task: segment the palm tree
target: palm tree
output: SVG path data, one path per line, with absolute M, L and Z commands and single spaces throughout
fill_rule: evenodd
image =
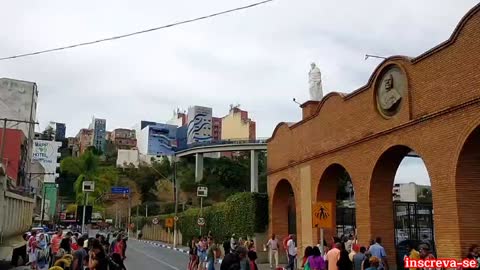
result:
M 76 203 L 83 203 L 85 194 L 82 192 L 83 181 L 91 181 L 95 183 L 95 189 L 89 197 L 89 201 L 93 202 L 96 198 L 100 196 L 110 188 L 111 184 L 115 182 L 118 178 L 118 177 L 114 169 L 108 168 L 102 168 L 99 166 L 100 160 L 98 156 L 94 155 L 92 151 L 88 151 L 78 158 L 70 157 L 64 159 L 61 163 L 61 171 L 72 175 L 76 175 L 77 179 L 74 183 L 74 190 L 76 194 Z

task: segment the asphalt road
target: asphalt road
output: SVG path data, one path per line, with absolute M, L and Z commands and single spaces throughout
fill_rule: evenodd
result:
M 173 270 L 185 270 L 187 267 L 189 259 L 188 255 L 174 250 L 158 247 L 138 241 L 133 239 L 129 240 L 127 246 L 125 265 L 130 270 L 148 270 L 152 269 Z

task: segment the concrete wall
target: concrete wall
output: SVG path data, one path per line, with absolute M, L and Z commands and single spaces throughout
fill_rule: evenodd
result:
M 132 164 L 136 167 L 138 167 L 139 163 L 139 154 L 138 150 L 127 150 L 119 149 L 118 152 L 117 159 L 116 163 L 117 167 L 124 167 L 125 164 L 129 165 Z
M 242 111 L 233 109 L 228 115 L 222 118 L 222 122 L 221 137 L 223 140 L 234 139 L 250 139 L 250 122 L 242 116 Z

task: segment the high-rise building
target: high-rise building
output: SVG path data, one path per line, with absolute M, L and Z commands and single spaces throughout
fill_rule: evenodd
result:
M 256 138 L 256 123 L 248 117 L 248 112 L 240 109 L 239 106 L 232 106 L 232 104 L 228 115 L 222 118 L 221 132 L 221 136 L 222 140 L 244 139 L 248 139 L 252 140 Z
M 137 146 L 140 154 L 144 155 L 155 156 L 171 156 L 174 154 L 174 150 L 177 145 L 176 137 L 177 127 L 178 126 L 159 123 L 156 123 L 145 126 L 144 128 L 137 132 Z
M 221 140 L 222 130 L 222 118 L 216 117 L 212 117 L 212 139 L 215 141 Z
M 55 131 L 55 141 L 63 141 L 65 139 L 66 133 L 66 125 L 63 123 L 55 123 L 56 128 Z
M 36 83 L 6 78 L 0 78 L 0 117 L 10 119 L 7 123 L 7 128 L 17 129 L 22 131 L 27 141 L 25 148 L 26 151 L 24 173 L 28 173 L 30 169 L 34 132 L 36 117 L 36 110 L 37 106 L 38 92 Z M 19 184 L 23 186 L 26 184 L 21 177 Z M 14 120 L 26 121 L 23 123 Z M 5 160 L 2 160 L 5 166 Z
M 137 145 L 136 133 L 134 129 L 129 129 L 119 128 L 112 131 L 110 140 L 113 141 L 113 142 L 117 149 L 131 149 L 136 147 Z
M 80 155 L 84 153 L 87 149 L 89 147 L 93 145 L 93 130 L 91 129 L 81 129 L 77 134 L 75 138 L 75 142 L 77 145 L 78 151 L 78 155 Z M 75 146 L 73 152 L 75 153 Z
M 92 144 L 96 149 L 100 151 L 105 152 L 106 148 L 106 121 L 105 119 L 93 118 L 92 123 L 91 123 L 89 128 L 93 130 L 93 133 Z
M 191 144 L 199 142 L 207 142 L 212 140 L 212 108 L 198 106 L 189 107 L 187 121 L 188 121 L 187 134 L 187 143 Z

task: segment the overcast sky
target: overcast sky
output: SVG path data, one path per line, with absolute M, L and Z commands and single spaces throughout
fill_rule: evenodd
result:
M 74 136 L 80 128 L 87 127 L 93 115 L 107 119 L 107 128 L 132 127 L 141 120 L 167 121 L 176 107 L 186 109 L 191 105 L 212 106 L 215 116 L 223 116 L 228 112 L 229 104 L 240 104 L 257 123 L 257 134 L 261 137 L 269 137 L 277 123 L 283 121 L 293 122 L 300 119 L 301 111 L 292 101 L 293 96 L 303 103 L 308 97 L 307 75 L 310 62 L 315 61 L 322 71 L 324 92 L 337 91 L 348 93 L 365 84 L 371 73 L 380 61 L 375 59 L 364 61 L 364 54 L 416 56 L 448 38 L 463 15 L 478 2 L 473 0 L 365 1 L 278 0 L 261 6 L 231 14 L 121 40 L 59 52 L 0 62 L 0 76 L 36 82 L 40 91 L 38 113 L 41 129 L 50 121 L 67 123 L 67 136 Z M 240 0 L 165 1 L 155 0 L 133 1 L 118 0 L 48 1 L 15 0 L 2 3 L 2 23 L 0 27 L 0 57 L 92 40 L 167 24 L 249 4 L 255 2 Z

